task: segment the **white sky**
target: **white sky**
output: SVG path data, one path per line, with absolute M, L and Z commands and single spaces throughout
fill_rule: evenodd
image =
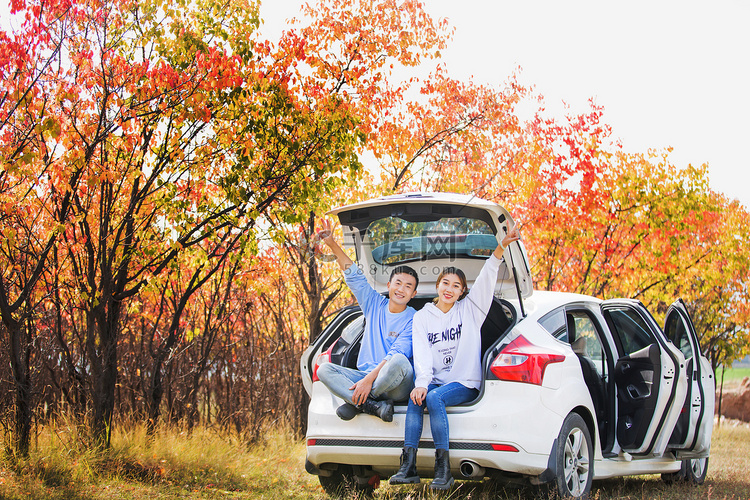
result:
M 750 144 L 750 4 L 744 0 L 715 0 L 710 2 L 643 0 L 620 2 L 605 0 L 422 0 L 432 17 L 446 17 L 456 29 L 452 43 L 441 55 L 453 77 L 474 79 L 477 83 L 500 84 L 520 65 L 520 83 L 535 86 L 553 110 L 565 101 L 574 113 L 587 111 L 589 97 L 605 109 L 604 121 L 612 126 L 614 136 L 620 138 L 626 151 L 646 152 L 648 148 L 674 148 L 670 161 L 678 166 L 708 163 L 711 187 L 750 207 L 750 157 L 745 150 Z M 270 39 L 278 36 L 288 18 L 297 16 L 303 0 L 263 0 L 261 15 L 265 22 L 262 29 Z
M 604 0 L 423 0 L 429 13 L 436 18 L 446 17 L 456 29 L 454 39 L 442 57 L 452 76 L 487 84 L 502 84 L 518 65 L 522 70 L 519 81 L 544 95 L 550 109 L 558 109 L 563 101 L 575 112 L 587 111 L 589 97 L 605 108 L 604 121 L 612 126 L 614 136 L 620 138 L 626 151 L 644 152 L 649 148 L 675 148 L 670 159 L 678 166 L 708 163 L 712 188 L 738 200 L 750 209 L 750 156 L 745 152 L 750 143 L 750 2 L 744 0 L 681 1 L 643 0 L 620 2 Z M 261 30 L 272 40 L 278 37 L 288 18 L 297 16 L 304 0 L 263 0 L 261 15 L 265 22 Z M 0 17 L 7 22 L 8 0 L 0 0 Z

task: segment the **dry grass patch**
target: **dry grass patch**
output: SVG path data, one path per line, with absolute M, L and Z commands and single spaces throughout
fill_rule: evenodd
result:
M 278 498 L 322 500 L 327 498 L 315 477 L 304 471 L 305 443 L 293 439 L 285 432 L 269 432 L 263 442 L 250 446 L 208 429 L 198 429 L 190 433 L 179 430 L 162 430 L 149 439 L 142 425 L 115 433 L 111 450 L 97 454 L 88 450 L 73 428 L 50 426 L 42 431 L 29 459 L 16 460 L 6 457 L 0 462 L 0 500 L 16 500 L 34 498 L 85 500 L 206 499 L 269 500 Z M 666 485 L 656 476 L 621 478 L 593 483 L 592 498 L 601 500 L 672 499 L 676 500 L 705 498 L 729 500 L 750 498 L 750 425 L 725 422 L 715 428 L 707 481 L 701 488 L 685 484 Z M 431 493 L 426 480 L 417 486 L 390 487 L 384 480 L 374 494 L 375 499 L 401 500 L 452 499 L 486 500 L 544 498 L 538 489 L 501 488 L 490 483 L 457 482 L 457 487 L 447 495 L 438 496 Z

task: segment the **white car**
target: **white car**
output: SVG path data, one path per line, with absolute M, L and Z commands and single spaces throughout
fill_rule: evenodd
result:
M 449 409 L 451 472 L 456 479 L 493 479 L 512 482 L 552 483 L 563 497 L 585 497 L 594 480 L 616 476 L 661 473 L 667 480 L 682 478 L 701 484 L 706 477 L 713 423 L 715 383 L 709 361 L 701 354 L 694 327 L 681 300 L 670 306 L 663 330 L 640 302 L 629 299 L 600 300 L 586 295 L 533 291 L 528 261 L 522 241 L 511 243 L 501 264 L 494 302 L 481 331 L 484 383 L 476 400 Z M 355 248 L 357 260 L 376 289 L 383 292 L 392 267 L 407 263 L 420 274 L 418 293 L 411 303 L 416 309 L 435 296 L 435 280 L 442 267 L 453 264 L 466 272 L 470 287 L 483 263 L 513 222 L 509 213 L 497 204 L 472 197 L 442 193 L 417 193 L 389 196 L 332 210 L 345 229 L 345 244 Z M 392 423 L 364 414 L 345 422 L 336 415 L 336 408 L 343 403 L 315 378 L 316 367 L 325 360 L 354 368 L 365 321 L 357 306 L 343 308 L 301 357 L 301 372 L 309 396 L 306 470 L 317 475 L 327 493 L 341 493 L 344 488 L 368 490 L 397 471 L 404 442 L 405 402 L 396 404 Z M 424 478 L 433 475 L 434 447 L 426 421 L 417 457 L 418 474 Z

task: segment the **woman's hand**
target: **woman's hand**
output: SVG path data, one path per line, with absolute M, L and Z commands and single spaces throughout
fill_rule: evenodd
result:
M 427 389 L 422 387 L 415 387 L 410 394 L 410 398 L 415 405 L 421 406 L 427 394 Z
M 514 224 L 506 234 L 506 235 L 501 242 L 496 248 L 493 253 L 494 256 L 499 259 L 502 259 L 505 250 L 509 244 L 515 241 L 520 240 L 520 232 L 518 228 L 518 225 Z
M 515 241 L 520 240 L 520 232 L 517 224 L 514 224 L 503 239 L 502 242 L 503 247 L 507 248 L 509 244 Z

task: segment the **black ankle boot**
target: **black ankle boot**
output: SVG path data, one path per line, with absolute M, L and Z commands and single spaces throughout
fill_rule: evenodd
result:
M 405 447 L 402 452 L 400 462 L 400 468 L 397 473 L 390 478 L 389 483 L 393 485 L 402 484 L 408 484 L 419 483 L 420 479 L 416 471 L 416 461 L 417 449 L 412 447 Z
M 430 489 L 445 490 L 449 489 L 453 485 L 454 481 L 450 471 L 449 454 L 448 450 L 436 449 L 435 458 L 434 479 L 430 485 Z
M 377 401 L 372 398 L 368 397 L 366 401 L 360 406 L 361 410 L 368 414 L 376 416 L 386 422 L 391 422 L 393 419 L 393 400 L 381 401 Z

